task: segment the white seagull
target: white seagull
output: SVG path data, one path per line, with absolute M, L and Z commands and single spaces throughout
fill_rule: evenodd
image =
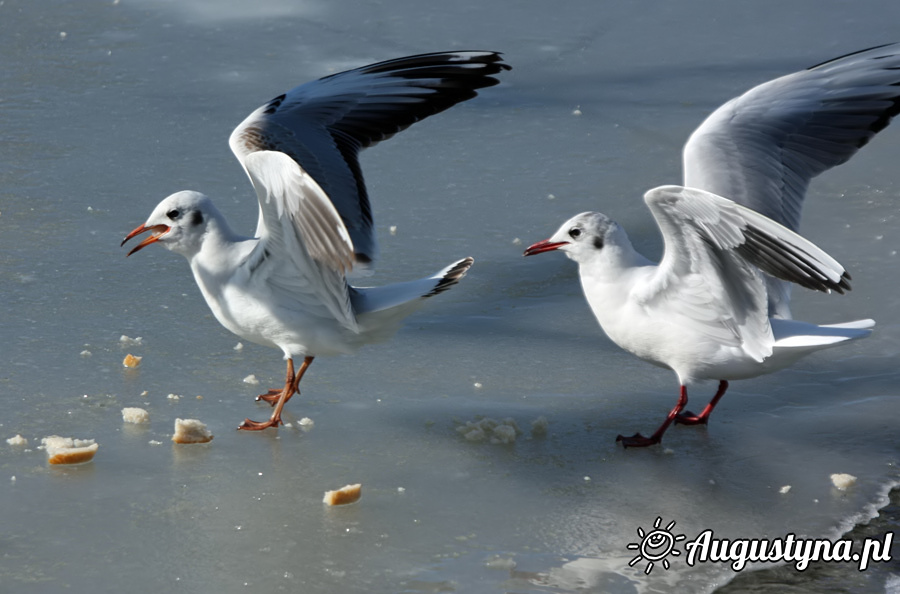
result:
M 716 109 L 691 136 L 684 149 L 684 186 L 665 186 L 648 191 L 644 198 L 664 238 L 664 255 L 657 265 L 636 252 L 622 227 L 602 214 L 585 212 L 567 221 L 551 238 L 528 247 L 525 256 L 558 249 L 578 263 L 583 290 L 597 320 L 610 339 L 631 354 L 677 373 L 681 388 L 677 404 L 652 436 L 617 437 L 626 447 L 658 444 L 670 423 L 704 424 L 731 381 L 774 372 L 817 350 L 870 335 L 874 320 L 819 326 L 791 319 L 789 281 L 815 290 L 843 292 L 850 289 L 844 267 L 797 233 L 802 203 L 811 178 L 848 160 L 900 111 L 900 46 L 893 44 L 861 51 L 762 84 Z M 686 411 L 688 384 L 705 379 L 720 380 L 716 394 L 698 416 Z
M 192 191 L 180 191 L 163 199 L 144 223 L 127 235 L 121 244 L 143 233 L 151 233 L 129 255 L 155 242 L 186 257 L 202 294 L 219 323 L 246 340 L 282 350 L 287 363 L 285 386 L 257 397 L 276 407 L 267 422 L 243 421 L 239 429 L 259 430 L 280 425 L 283 406 L 291 398 L 315 356 L 348 353 L 365 344 L 388 339 L 423 300 L 455 285 L 473 263 L 473 258 L 461 259 L 428 278 L 374 288 L 350 287 L 345 275 L 355 267 L 365 269 L 374 263 L 377 253 L 372 214 L 357 152 L 389 137 L 416 122 L 476 96 L 477 90 L 497 84 L 495 75 L 510 68 L 496 52 L 462 51 L 418 55 L 382 62 L 332 75 L 294 88 L 253 111 L 231 134 L 229 145 L 250 178 L 260 203 L 256 234 L 251 238 L 234 232 L 208 196 Z M 304 359 L 295 373 L 294 358 Z

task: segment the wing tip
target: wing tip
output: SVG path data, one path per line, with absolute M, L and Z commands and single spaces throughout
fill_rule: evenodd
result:
M 434 276 L 439 280 L 432 290 L 423 297 L 431 297 L 440 294 L 456 284 L 463 278 L 474 263 L 473 257 L 467 257 L 451 265 L 447 268 Z

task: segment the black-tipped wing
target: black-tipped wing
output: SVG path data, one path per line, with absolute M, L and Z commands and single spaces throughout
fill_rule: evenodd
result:
M 815 176 L 849 159 L 900 112 L 900 44 L 890 44 L 850 54 L 762 84 L 721 106 L 692 134 L 684 149 L 684 185 L 718 194 L 760 213 L 794 231 L 799 227 L 802 205 L 809 182 Z
M 707 325 L 712 333 L 727 330 L 740 340 L 747 352 L 760 360 L 770 355 L 772 342 L 764 280 L 759 271 L 815 290 L 843 292 L 850 289 L 848 276 L 841 265 L 814 244 L 772 220 L 734 202 L 703 190 L 676 186 L 663 186 L 646 192 L 645 200 L 659 226 L 664 239 L 665 251 L 654 278 L 637 298 L 645 303 L 673 300 L 681 305 L 672 315 L 688 317 L 693 325 Z
M 289 156 L 318 183 L 331 200 L 350 234 L 357 263 L 364 265 L 374 261 L 377 255 L 371 208 L 358 159 L 359 151 L 391 136 L 416 122 L 475 96 L 478 89 L 498 84 L 494 75 L 510 68 L 496 52 L 461 51 L 425 54 L 391 60 L 336 74 L 302 85 L 258 108 L 235 129 L 230 138 L 231 149 L 243 164 L 248 154 L 263 150 L 278 151 Z

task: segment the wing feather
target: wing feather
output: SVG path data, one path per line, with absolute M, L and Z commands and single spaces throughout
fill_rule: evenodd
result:
M 229 142 L 233 152 L 247 170 L 247 157 L 257 151 L 278 151 L 290 157 L 314 180 L 330 199 L 343 221 L 355 248 L 357 264 L 364 266 L 376 260 L 377 252 L 370 202 L 358 160 L 359 151 L 385 139 L 419 121 L 475 96 L 479 89 L 497 84 L 496 74 L 509 68 L 496 52 L 460 51 L 417 55 L 378 63 L 329 76 L 297 87 L 255 110 L 233 131 Z M 264 224 L 261 213 L 258 232 Z
M 353 267 L 353 245 L 338 213 L 320 186 L 291 157 L 275 151 L 258 151 L 247 156 L 244 162 L 260 202 L 261 226 L 258 243 L 248 258 L 253 274 L 265 282 L 273 291 L 285 294 L 286 302 L 323 303 L 329 313 L 348 329 L 358 331 L 357 321 L 350 299 L 350 290 L 344 275 Z
M 730 344 L 741 344 L 746 351 L 760 361 L 770 355 L 773 342 L 767 306 L 767 292 L 761 271 L 780 279 L 825 292 L 850 290 L 849 277 L 841 265 L 821 249 L 792 231 L 764 216 L 727 199 L 703 190 L 676 186 L 663 186 L 646 192 L 645 200 L 660 228 L 665 244 L 665 251 L 654 278 L 639 297 L 644 304 L 670 298 L 689 304 L 686 308 L 669 308 L 695 328 L 698 322 L 710 334 L 721 338 L 723 328 L 731 334 Z

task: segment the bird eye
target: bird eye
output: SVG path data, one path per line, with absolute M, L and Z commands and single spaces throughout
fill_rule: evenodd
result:
M 576 227 L 572 228 L 569 232 L 570 237 L 574 239 L 579 237 L 582 233 L 581 229 Z
M 177 219 L 180 215 L 180 211 L 177 209 L 172 209 L 166 213 L 168 218 L 172 219 L 173 220 Z

